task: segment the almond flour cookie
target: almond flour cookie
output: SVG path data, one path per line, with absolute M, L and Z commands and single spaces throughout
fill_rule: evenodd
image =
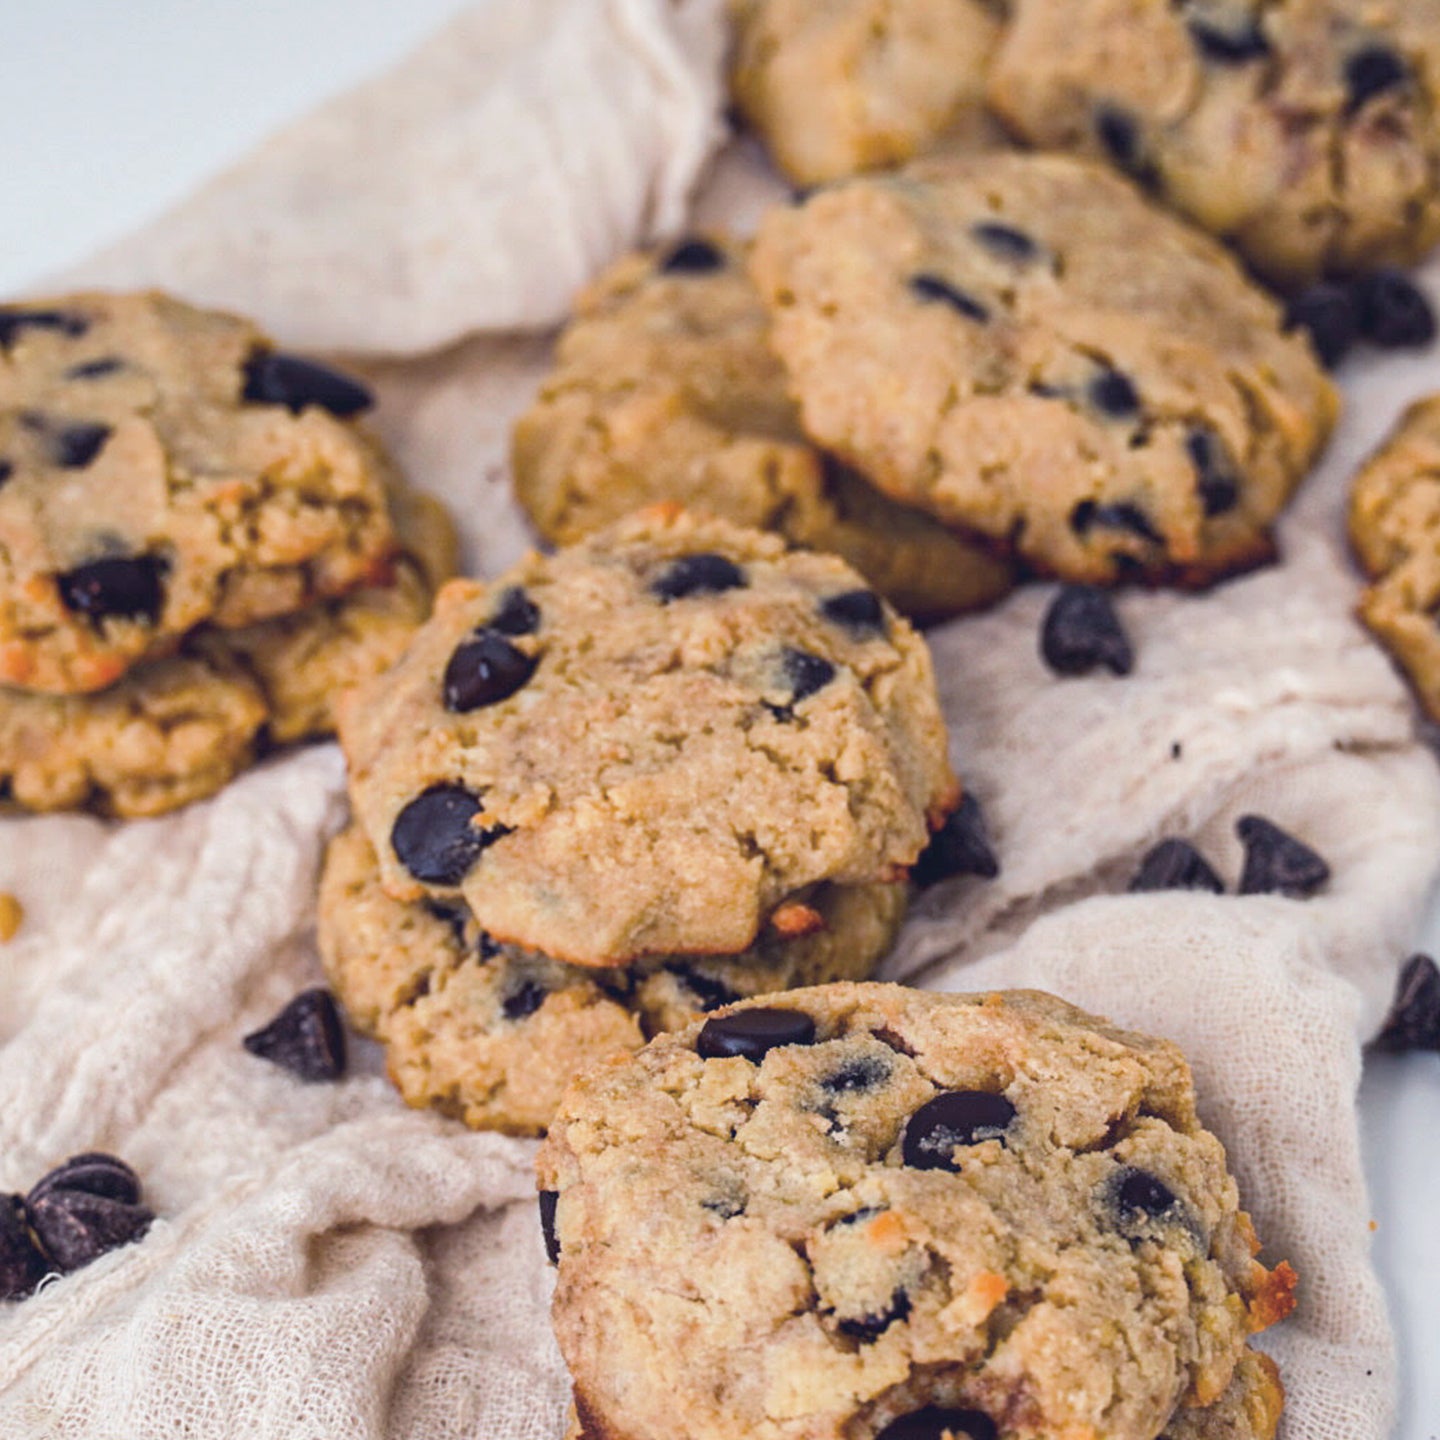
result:
M 1336 396 L 1302 337 L 1281 334 L 1281 311 L 1213 241 L 1152 207 L 1124 180 L 1069 156 L 996 156 L 920 163 L 901 176 L 855 180 L 818 193 L 801 207 L 769 212 L 755 245 L 751 270 L 772 312 L 772 343 L 788 367 L 806 431 L 896 498 L 1010 547 L 1039 570 L 1069 580 L 1103 584 L 1131 578 L 1196 585 L 1269 558 L 1270 525 L 1322 445 L 1335 416 Z
M 138 665 L 106 691 L 82 695 L 45 695 L 0 686 L 0 794 L 21 807 L 37 811 L 85 808 L 126 818 L 160 814 L 216 792 L 267 748 L 325 736 L 335 729 L 334 704 L 343 691 L 387 668 L 428 613 L 435 588 L 454 570 L 455 542 L 446 512 L 428 497 L 396 489 L 391 500 L 402 550 L 393 562 L 390 583 L 367 587 L 283 617 L 236 630 L 202 627 L 186 638 L 178 655 Z
M 766 344 L 768 316 L 745 272 L 743 245 L 714 238 L 688 240 L 665 254 L 624 258 L 578 299 L 576 319 L 559 341 L 556 369 L 514 431 L 513 468 L 517 495 L 545 540 L 569 544 L 647 503 L 668 500 L 717 514 L 738 524 L 776 530 L 793 543 L 841 555 L 905 614 L 923 620 L 943 618 L 991 602 L 1011 588 L 1011 566 L 920 512 L 897 504 L 806 443 L 785 388 L 785 372 Z
M 751 949 L 733 956 L 659 957 L 622 968 L 579 968 L 493 940 L 477 927 L 463 900 L 402 902 L 389 899 L 380 884 L 374 849 L 354 824 L 333 841 L 327 854 L 319 898 L 319 944 L 329 980 L 356 1029 L 385 1043 L 388 1072 L 408 1104 L 435 1108 L 473 1127 L 529 1135 L 543 1132 L 567 1083 L 577 1073 L 616 1051 L 636 1050 L 649 1037 L 742 998 L 833 980 L 866 978 L 889 948 L 905 913 L 905 885 L 818 886 L 805 906 L 819 923 L 793 939 L 768 929 Z
M 395 899 L 464 897 L 481 928 L 494 937 L 577 964 L 614 965 L 657 953 L 736 953 L 753 945 L 764 923 L 793 934 L 796 897 L 820 882 L 857 885 L 900 880 L 957 798 L 927 647 L 841 560 L 787 549 L 779 538 L 658 506 L 554 556 L 532 555 L 490 585 L 454 581 L 440 593 L 435 614 L 390 673 L 350 695 L 340 715 L 353 807 L 379 858 L 383 885 Z
M 764 138 L 779 167 L 797 184 L 813 186 L 863 170 L 898 165 L 927 149 L 949 129 L 979 116 L 983 112 L 987 67 L 1001 31 L 996 5 L 978 0 L 730 0 L 737 33 L 730 84 L 737 106 Z
M 195 308 L 154 292 L 146 294 L 81 294 L 0 309 L 0 682 L 55 693 L 90 692 L 111 684 L 139 660 L 163 657 L 201 621 L 230 629 L 286 613 L 381 578 L 394 542 L 386 512 L 383 459 L 374 443 L 347 418 L 370 404 L 367 391 L 333 371 L 276 351 L 262 333 L 241 318 Z
M 1026 140 L 1044 148 L 1077 149 L 1109 160 L 1153 188 L 1159 198 L 1236 246 L 1256 270 L 1280 284 L 1297 284 L 1329 271 L 1347 272 L 1419 260 L 1440 236 L 1440 0 L 1014 0 L 1013 17 L 990 71 L 990 100 L 1003 120 Z
M 840 984 L 737 1005 L 653 1042 L 630 1060 L 587 1072 L 568 1089 L 537 1161 L 542 1210 L 560 1267 L 552 1314 L 586 1433 L 649 1440 L 681 1433 L 693 1440 L 920 1440 L 951 1433 L 977 1440 L 1052 1440 L 1060 1435 L 1155 1440 L 1179 1407 L 1209 1407 L 1227 1395 L 1251 1334 L 1289 1311 L 1294 1275 L 1285 1264 L 1270 1273 L 1253 1259 L 1255 1239 L 1218 1141 L 1197 1121 L 1190 1071 L 1173 1044 L 1118 1029 L 1040 992 L 945 996 L 892 986 Z M 651 1197 L 638 1224 L 635 1196 Z

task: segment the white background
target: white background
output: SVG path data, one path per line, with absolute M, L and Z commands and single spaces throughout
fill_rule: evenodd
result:
M 32 283 L 135 227 L 279 123 L 383 67 L 461 6 L 458 0 L 150 0 L 128 5 L 109 0 L 0 0 L 0 97 L 0 297 Z M 1440 1440 L 1440 1055 L 1369 1060 L 1359 1102 L 1373 1202 L 1376 1259 L 1387 1287 L 1401 1346 L 1404 1391 L 1397 1440 Z M 1422 940 L 1434 954 L 1440 943 L 1439 909 Z M 1440 360 L 1435 359 L 1435 388 L 1440 390 Z

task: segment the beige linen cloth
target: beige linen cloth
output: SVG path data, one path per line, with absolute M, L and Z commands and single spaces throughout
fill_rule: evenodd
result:
M 313 946 L 315 871 L 345 806 L 340 755 L 327 745 L 264 765 L 212 800 L 162 820 L 109 825 L 76 816 L 0 821 L 0 885 L 25 901 L 24 929 L 0 954 L 0 1190 L 26 1189 L 46 1168 L 86 1148 L 118 1151 L 139 1170 L 158 1220 L 146 1239 L 0 1312 L 0 1435 L 7 1440 L 138 1440 L 174 1436 L 255 1440 L 559 1440 L 567 1385 L 547 1327 L 548 1281 L 532 1197 L 532 1146 L 405 1110 L 365 1045 L 345 1083 L 308 1087 L 242 1052 L 239 1039 L 320 974 Z M 1205 1116 L 1225 1141 L 1272 1261 L 1288 1257 L 1303 1277 L 1298 1314 L 1266 1340 L 1286 1372 L 1291 1440 L 1378 1440 L 1390 1427 L 1396 1376 L 1383 1299 L 1372 1269 L 1354 1106 L 1362 1040 L 1377 1028 L 1440 858 L 1440 785 L 1401 684 L 1349 617 L 1356 589 L 1339 534 L 1343 479 L 1423 378 L 1424 363 L 1386 360 L 1347 376 L 1348 420 L 1284 529 L 1284 564 L 1200 596 L 1128 595 L 1119 602 L 1138 655 L 1133 676 L 1056 680 L 1037 661 L 1034 636 L 1048 590 L 1026 589 L 993 613 L 932 632 L 957 766 L 985 804 L 1004 869 L 998 881 L 957 880 L 925 897 L 888 972 L 947 990 L 1034 984 L 1181 1043 L 1193 1061 Z M 505 483 L 505 434 L 545 365 L 546 339 L 470 332 L 536 330 L 557 318 L 572 288 L 618 249 L 683 223 L 688 193 L 719 133 L 719 0 L 494 0 L 472 9 L 400 67 L 287 130 L 167 217 L 81 272 L 112 284 L 151 281 L 257 313 L 286 343 L 362 351 L 382 397 L 377 421 L 416 480 L 453 504 L 473 570 L 493 574 L 528 543 Z M 1193 836 L 1234 886 L 1239 860 L 1232 822 L 1251 809 L 1299 833 L 1329 858 L 1335 878 L 1318 899 L 1123 893 L 1138 856 L 1163 834 Z M 742 143 L 701 178 L 700 215 L 743 222 L 783 189 Z

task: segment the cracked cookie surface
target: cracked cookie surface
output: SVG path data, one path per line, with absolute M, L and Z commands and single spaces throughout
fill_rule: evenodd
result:
M 818 193 L 800 207 L 772 211 L 762 224 L 750 267 L 772 312 L 771 343 L 787 365 L 806 431 L 896 498 L 1012 549 L 1040 571 L 1075 581 L 1105 584 L 1131 578 L 1195 585 L 1270 558 L 1270 525 L 1318 452 L 1333 422 L 1337 396 L 1301 337 L 1282 334 L 1279 307 L 1209 238 L 1151 206 L 1127 181 L 1074 157 L 1031 155 L 924 161 L 897 176 L 850 181 Z
M 386 889 L 397 899 L 462 895 L 486 933 L 573 963 L 611 965 L 653 954 L 739 952 L 753 943 L 763 924 L 787 926 L 791 897 L 822 881 L 851 885 L 900 880 L 957 797 L 928 649 L 921 638 L 838 558 L 787 549 L 778 537 L 655 506 L 569 550 L 529 557 L 490 585 L 453 581 L 439 595 L 435 614 L 383 679 L 352 693 L 340 714 L 353 808 L 377 852 Z
M 90 692 L 110 685 L 135 663 L 172 653 L 181 637 L 203 621 L 229 629 L 289 612 L 380 578 L 393 545 L 383 486 L 385 462 L 374 442 L 347 418 L 370 404 L 363 388 L 330 370 L 281 353 L 248 321 L 151 294 L 79 294 L 0 308 L 0 682 L 53 693 Z
M 1115 1440 L 1155 1440 L 1175 1413 L 1225 1401 L 1240 1364 L 1242 1389 L 1261 1386 L 1245 1358 L 1247 1336 L 1288 1312 L 1294 1278 L 1287 1265 L 1270 1272 L 1253 1259 L 1254 1235 L 1219 1143 L 1197 1120 L 1189 1068 L 1173 1044 L 1118 1029 L 1039 991 L 947 996 L 878 984 L 839 984 L 730 1007 L 619 1062 L 586 1073 L 567 1090 L 536 1165 L 559 1274 L 552 1313 L 586 1434 L 652 1440 L 680 1431 L 696 1439 L 888 1440 L 940 1433 L 938 1410 L 956 1435 L 1005 1440 L 1088 1434 Z M 1176 1435 L 1207 1434 L 1182 1414 Z M 635 1196 L 654 1196 L 637 1224 Z
M 996 600 L 1011 587 L 1011 565 L 917 510 L 896 503 L 806 442 L 786 390 L 785 371 L 765 343 L 769 317 L 745 271 L 745 246 L 714 236 L 688 241 L 663 254 L 630 256 L 616 264 L 577 300 L 577 317 L 558 342 L 555 370 L 516 427 L 512 454 L 516 493 L 544 539 L 568 544 L 650 502 L 667 500 L 710 512 L 739 524 L 777 531 L 796 544 L 841 555 L 903 612 L 919 621 L 943 618 Z

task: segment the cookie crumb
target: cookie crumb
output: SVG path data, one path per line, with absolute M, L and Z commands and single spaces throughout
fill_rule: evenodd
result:
M 24 910 L 21 902 L 14 894 L 7 892 L 0 892 L 0 944 L 7 943 L 16 935 L 20 928 L 24 917 Z

